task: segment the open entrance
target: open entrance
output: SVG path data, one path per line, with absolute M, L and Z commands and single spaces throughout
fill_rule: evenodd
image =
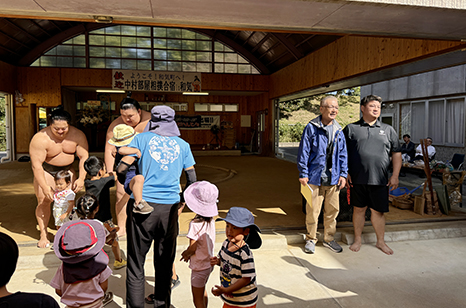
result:
M 1 163 L 14 160 L 14 153 L 13 148 L 14 150 L 13 119 L 12 100 L 12 96 L 8 94 L 0 92 L 0 161 Z

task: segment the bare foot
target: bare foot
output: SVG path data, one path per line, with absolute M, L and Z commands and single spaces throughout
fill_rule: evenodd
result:
M 37 247 L 40 248 L 46 248 L 50 247 L 50 242 L 47 238 L 47 236 L 41 236 L 39 242 L 37 243 Z
M 358 242 L 354 242 L 349 248 L 350 250 L 354 252 L 358 252 L 360 249 L 362 244 L 359 240 Z
M 385 244 L 387 243 L 378 244 L 377 242 L 376 247 L 379 249 L 383 252 L 388 255 L 393 255 L 394 252 L 393 251 L 388 245 Z

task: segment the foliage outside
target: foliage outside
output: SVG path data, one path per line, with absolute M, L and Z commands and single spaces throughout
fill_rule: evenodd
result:
M 320 114 L 319 108 L 321 99 L 326 96 L 331 95 L 335 96 L 338 100 L 339 104 L 339 112 L 336 119 L 341 126 L 344 127 L 348 124 L 357 121 L 359 118 L 360 104 L 360 87 L 342 90 L 334 92 L 316 95 L 302 99 L 298 99 L 280 103 L 280 117 L 279 128 L 280 142 L 299 142 L 301 139 L 302 133 L 308 122 Z
M 5 97 L 0 97 L 0 151 L 6 151 L 6 102 Z

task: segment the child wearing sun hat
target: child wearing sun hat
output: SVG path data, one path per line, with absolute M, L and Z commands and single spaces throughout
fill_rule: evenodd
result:
M 56 293 L 61 297 L 61 302 L 71 307 L 100 308 L 112 300 L 113 294 L 109 292 L 105 294 L 108 287 L 108 279 L 112 273 L 111 269 L 108 266 L 109 259 L 107 255 L 103 250 L 106 236 L 105 229 L 101 222 L 94 220 L 83 220 L 79 221 L 70 221 L 66 223 L 58 230 L 54 240 L 54 251 L 57 256 L 62 262 L 51 282 L 50 285 L 56 289 Z
M 259 235 L 260 229 L 254 222 L 254 217 L 250 211 L 245 208 L 239 207 L 231 207 L 225 218 L 218 218 L 217 221 L 222 220 L 226 222 L 226 227 L 225 231 L 227 238 L 223 243 L 220 251 L 216 257 L 211 258 L 211 265 L 220 265 L 220 277 L 221 285 L 217 285 L 212 289 L 212 293 L 216 296 L 220 296 L 224 303 L 224 308 L 239 307 L 255 308 L 258 298 L 258 293 L 253 255 L 251 249 L 257 249 L 263 244 Z
M 188 265 L 192 271 L 191 278 L 193 301 L 196 307 L 207 307 L 207 295 L 205 287 L 213 267 L 210 263 L 210 259 L 214 254 L 215 232 L 215 224 L 212 218 L 218 215 L 217 202 L 219 192 L 216 186 L 206 181 L 200 181 L 192 184 L 185 190 L 184 197 L 186 204 L 190 210 L 197 214 L 190 223 L 187 236 L 190 241 L 190 245 L 182 254 L 181 260 L 191 263 Z

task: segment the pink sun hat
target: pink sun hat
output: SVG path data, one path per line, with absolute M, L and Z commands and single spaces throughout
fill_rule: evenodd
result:
M 190 210 L 199 215 L 205 217 L 213 217 L 218 215 L 217 202 L 219 192 L 217 187 L 209 182 L 205 181 L 199 181 L 192 184 L 185 190 L 184 194 L 184 198 L 187 205 Z

